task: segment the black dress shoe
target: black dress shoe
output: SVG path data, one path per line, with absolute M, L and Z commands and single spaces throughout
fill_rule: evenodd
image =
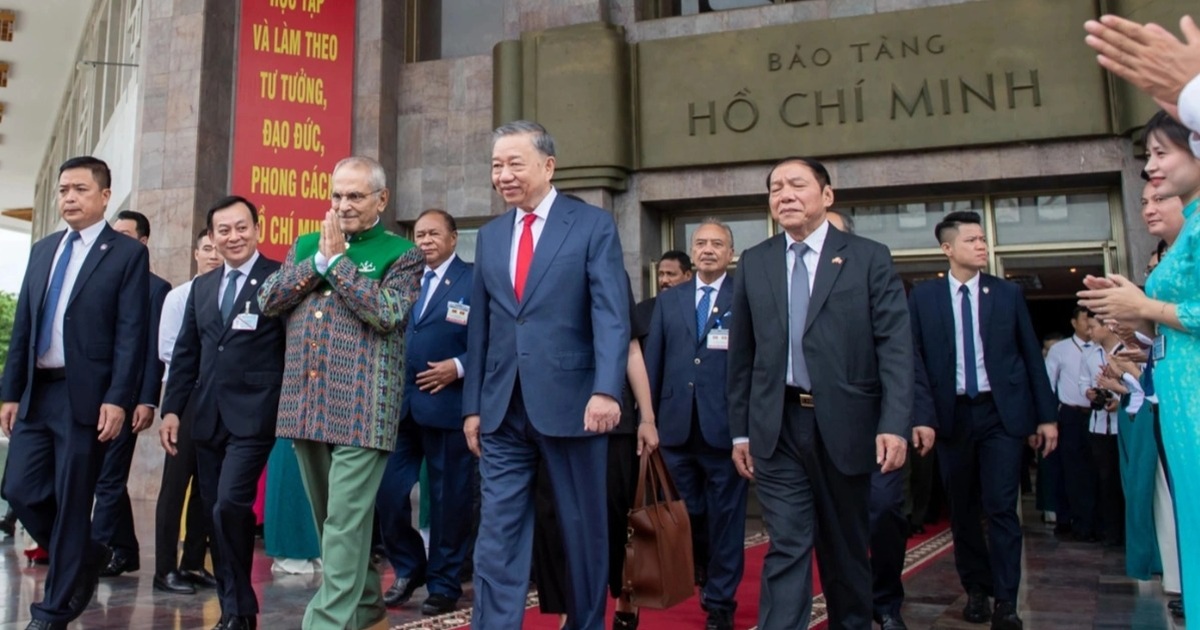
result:
M 25 630 L 66 630 L 67 624 L 58 622 L 54 622 L 38 619 L 34 619 L 27 625 Z
M 996 601 L 994 610 L 992 616 L 991 626 L 992 630 L 1023 630 L 1023 622 L 1016 612 L 1015 602 L 1003 601 Z
M 132 554 L 123 552 L 113 552 L 110 561 L 102 569 L 99 574 L 100 577 L 113 577 L 118 576 L 124 573 L 133 572 L 140 569 L 140 561 L 136 553 Z
M 432 616 L 446 614 L 457 610 L 457 600 L 444 595 L 434 594 L 430 594 L 421 606 L 421 611 L 424 616 Z
M 639 623 L 639 617 L 637 612 L 629 612 L 615 611 L 614 616 L 612 630 L 637 630 Z
M 425 584 L 424 579 L 414 578 L 396 578 L 392 585 L 386 591 L 383 598 L 384 604 L 389 607 L 394 607 L 401 606 L 409 600 L 417 588 Z
M 197 587 L 211 588 L 215 588 L 218 583 L 214 575 L 203 568 L 198 569 L 180 569 L 178 572 L 183 579 Z
M 894 614 L 888 614 L 882 615 L 879 621 L 881 630 L 907 630 L 907 627 L 903 619 L 899 613 Z
M 732 623 L 733 612 L 729 610 L 719 609 L 711 609 L 708 613 L 705 630 L 733 630 L 733 621 Z
M 180 594 L 195 594 L 195 587 L 177 571 L 173 571 L 163 576 L 155 575 L 153 579 L 153 589 L 157 591 Z
M 992 617 L 987 595 L 981 591 L 972 591 L 968 593 L 968 601 L 963 610 L 963 617 L 967 622 L 974 623 L 983 623 L 987 621 Z
M 101 571 L 112 561 L 112 552 L 106 547 L 102 546 L 99 554 L 91 563 L 85 564 L 78 578 L 68 605 L 71 621 L 80 616 L 90 603 L 95 593 Z
M 255 630 L 257 625 L 255 616 L 230 616 L 225 618 L 222 630 Z

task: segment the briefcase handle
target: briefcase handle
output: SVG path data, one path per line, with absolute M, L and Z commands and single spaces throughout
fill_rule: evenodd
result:
M 681 500 L 680 494 L 667 470 L 659 449 L 647 450 L 640 457 L 638 481 L 633 508 Z

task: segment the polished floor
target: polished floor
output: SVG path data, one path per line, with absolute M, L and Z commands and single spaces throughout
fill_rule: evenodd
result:
M 1109 629 L 1164 630 L 1184 627 L 1173 622 L 1166 611 L 1166 598 L 1156 582 L 1137 582 L 1124 577 L 1122 553 L 1095 545 L 1059 541 L 1036 517 L 1027 500 L 1024 577 L 1019 609 L 1029 630 Z M 219 618 L 219 607 L 213 591 L 202 591 L 196 595 L 169 595 L 152 591 L 152 503 L 134 502 L 142 546 L 141 571 L 102 580 L 96 600 L 70 629 L 122 628 L 175 630 L 211 628 Z M 944 554 L 906 581 L 907 599 L 903 612 L 910 628 L 981 629 L 987 626 L 964 623 L 959 612 L 965 602 L 955 574 L 952 554 Z M 270 559 L 259 551 L 254 564 L 254 578 L 263 608 L 258 627 L 271 630 L 299 628 L 304 607 L 319 584 L 320 576 L 273 576 Z M 0 630 L 21 630 L 29 619 L 29 603 L 39 599 L 45 567 L 27 565 L 20 545 L 9 538 L 0 542 Z M 422 588 L 407 606 L 389 613 L 392 625 L 420 620 L 419 605 L 425 595 Z M 469 606 L 470 588 L 461 605 Z M 443 627 L 431 622 L 426 628 Z

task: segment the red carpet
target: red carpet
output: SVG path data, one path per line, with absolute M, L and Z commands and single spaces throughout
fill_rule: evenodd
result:
M 737 593 L 738 609 L 735 614 L 734 627 L 738 630 L 754 628 L 757 621 L 759 590 L 762 566 L 767 549 L 767 541 L 765 535 L 747 539 L 745 574 Z M 905 579 L 925 567 L 931 561 L 952 549 L 947 521 L 927 528 L 927 533 L 909 538 L 904 573 Z M 657 630 L 679 630 L 701 628 L 705 625 L 706 614 L 700 609 L 698 597 L 693 598 L 668 610 L 642 610 L 641 615 L 641 627 Z M 537 608 L 536 595 L 531 593 L 523 630 L 558 630 L 558 615 L 542 615 Z M 461 610 L 454 614 L 402 625 L 397 628 L 469 628 L 462 623 L 469 621 L 470 610 Z M 825 616 L 825 605 L 816 568 L 814 562 L 814 601 L 811 628 L 824 628 L 827 624 Z M 613 601 L 609 600 L 607 616 L 610 628 L 613 611 Z

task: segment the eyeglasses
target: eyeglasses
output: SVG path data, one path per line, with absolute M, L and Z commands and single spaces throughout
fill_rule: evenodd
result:
M 382 191 L 384 189 L 380 188 L 367 193 L 354 192 L 343 194 L 334 192 L 329 198 L 334 206 L 340 205 L 342 201 L 346 201 L 353 205 L 360 203 L 369 197 Z

